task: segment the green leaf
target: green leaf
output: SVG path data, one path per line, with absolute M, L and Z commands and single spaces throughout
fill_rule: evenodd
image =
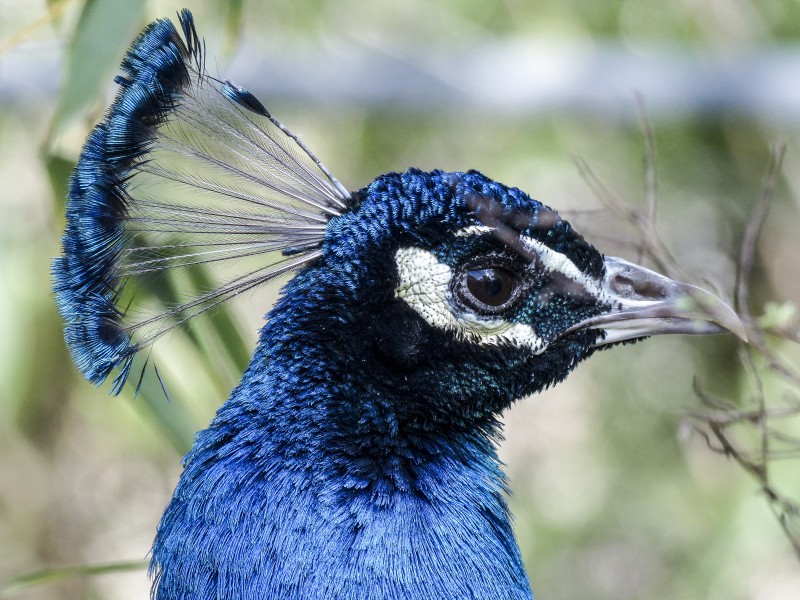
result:
M 239 328 L 227 306 L 221 305 L 215 310 L 213 315 L 209 315 L 210 326 L 218 341 L 226 353 L 235 371 L 240 375 L 249 364 L 251 351 L 244 339 Z M 196 290 L 203 291 L 216 287 L 207 270 L 200 265 L 196 265 L 192 268 L 187 269 L 187 274 Z M 216 357 L 209 356 L 206 351 L 206 361 L 213 364 Z
M 243 16 L 244 0 L 223 0 L 219 3 L 222 11 L 226 14 L 225 23 L 225 32 L 226 38 L 224 51 L 226 55 L 232 54 L 241 34 L 243 22 Z
M 793 326 L 797 320 L 798 310 L 796 303 L 787 301 L 782 303 L 774 302 L 767 302 L 764 307 L 764 314 L 758 318 L 758 324 L 761 328 L 769 330 L 781 330 Z
M 47 0 L 48 18 L 57 29 L 61 24 L 61 16 L 64 10 L 69 3 L 69 0 Z
M 55 201 L 55 206 L 59 214 L 63 214 L 64 210 L 68 183 L 71 174 L 75 166 L 75 162 L 57 155 L 51 154 L 44 155 L 44 164 L 49 180 Z
M 87 109 L 96 99 L 106 82 L 110 82 L 112 73 L 117 66 L 136 31 L 141 24 L 144 6 L 143 0 L 87 0 L 82 12 L 70 45 L 67 57 L 66 76 L 51 129 L 51 138 L 61 132 Z
M 74 578 L 127 572 L 146 569 L 147 561 L 136 560 L 138 561 L 130 561 L 96 564 L 90 564 L 40 569 L 14 578 L 4 584 L 0 589 L 0 598 L 4 599 L 13 597 L 32 587 L 56 583 Z
M 130 380 L 126 388 L 131 393 L 136 393 L 135 402 L 141 403 L 141 411 L 147 415 L 180 455 L 185 454 L 191 448 L 196 428 L 192 416 L 180 399 L 170 401 L 159 374 L 153 364 L 144 365 L 150 357 L 138 357 L 131 370 Z M 153 371 L 149 373 L 143 373 L 143 369 Z

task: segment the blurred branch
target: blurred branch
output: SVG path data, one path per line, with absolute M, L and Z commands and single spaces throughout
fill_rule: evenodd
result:
M 763 183 L 760 198 L 749 218 L 744 233 L 740 251 L 736 287 L 736 299 L 737 309 L 746 326 L 752 330 L 747 332 L 753 334 L 750 340 L 754 342 L 760 338 L 757 328 L 752 327 L 753 321 L 749 305 L 749 283 L 755 261 L 756 244 L 769 211 L 774 193 L 776 179 L 781 167 L 786 150 L 785 143 L 773 148 L 771 156 L 771 161 Z
M 772 423 L 800 416 L 800 402 L 790 394 L 781 406 L 770 402 L 765 392 L 762 372 L 757 363 L 757 358 L 765 362 L 764 371 L 775 375 L 796 392 L 800 382 L 797 373 L 767 344 L 765 332 L 757 320 L 753 318 L 750 303 L 750 283 L 756 259 L 756 246 L 771 206 L 777 180 L 786 150 L 785 144 L 781 144 L 772 149 L 770 165 L 765 176 L 760 197 L 748 219 L 740 249 L 736 288 L 737 311 L 745 326 L 750 342 L 740 353 L 742 362 L 754 389 L 744 408 L 738 408 L 735 404 L 715 398 L 703 389 L 699 379 L 695 380 L 695 391 L 706 409 L 692 415 L 694 429 L 701 434 L 709 448 L 731 458 L 755 479 L 800 559 L 800 504 L 779 491 L 771 476 L 771 462 L 786 458 L 800 458 L 800 439 L 776 429 Z M 752 450 L 734 434 L 736 425 L 746 425 L 757 430 L 757 450 Z M 796 333 L 776 336 L 790 342 L 797 340 Z M 718 444 L 714 445 L 711 435 Z
M 582 158 L 576 157 L 576 162 L 581 175 L 603 204 L 611 211 L 634 226 L 640 237 L 637 246 L 640 262 L 644 255 L 668 275 L 674 277 L 682 274 L 679 264 L 659 235 L 656 225 L 656 219 L 659 200 L 657 157 L 653 127 L 645 106 L 644 98 L 640 93 L 636 93 L 637 111 L 640 127 L 644 140 L 644 209 L 638 208 L 632 203 L 623 199 L 611 190 Z
M 648 237 L 659 241 L 656 232 L 656 219 L 658 203 L 658 176 L 655 141 L 655 137 L 652 124 L 647 113 L 643 96 L 637 92 L 635 96 L 640 126 L 644 136 L 645 147 L 644 160 L 644 193 L 645 209 L 644 218 L 640 220 L 646 228 Z
M 775 460 L 800 460 L 800 438 L 782 430 L 777 425 L 797 424 L 800 419 L 800 376 L 789 363 L 775 351 L 778 342 L 797 343 L 800 337 L 794 318 L 794 304 L 783 310 L 773 304 L 771 318 L 754 318 L 750 301 L 750 284 L 756 262 L 757 243 L 770 209 L 786 148 L 784 143 L 772 149 L 770 163 L 763 182 L 760 196 L 747 222 L 739 252 L 735 295 L 737 311 L 747 330 L 749 343 L 741 348 L 740 363 L 752 390 L 748 396 L 737 401 L 716 397 L 705 390 L 699 377 L 695 378 L 694 389 L 703 407 L 688 414 L 691 428 L 699 434 L 711 450 L 732 459 L 756 481 L 800 560 L 800 503 L 780 491 L 774 480 L 771 467 Z M 637 96 L 641 129 L 644 140 L 644 208 L 623 199 L 604 183 L 583 159 L 575 158 L 580 174 L 610 212 L 634 226 L 639 238 L 635 248 L 671 277 L 682 273 L 679 264 L 659 235 L 656 225 L 658 192 L 655 138 L 641 96 Z M 788 389 L 782 399 L 767 396 L 763 379 L 768 376 L 776 377 Z M 775 326 L 764 328 L 771 321 L 775 321 Z M 707 314 L 714 319 L 710 308 Z

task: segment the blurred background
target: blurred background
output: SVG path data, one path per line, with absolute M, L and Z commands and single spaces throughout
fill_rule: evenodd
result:
M 170 395 L 169 402 L 152 376 L 135 399 L 129 389 L 116 399 L 84 382 L 70 362 L 49 285 L 49 261 L 59 252 L 67 178 L 88 131 L 101 117 L 114 94 L 113 75 L 130 41 L 147 22 L 189 7 L 206 42 L 209 70 L 248 88 L 314 151 L 349 189 L 359 189 L 380 173 L 408 168 L 478 169 L 563 211 L 602 251 L 646 262 L 636 227 L 603 199 L 655 214 L 659 234 L 674 257 L 673 268 L 732 301 L 742 238 L 759 198 L 774 144 L 787 145 L 771 206 L 754 251 L 749 305 L 764 345 L 745 360 L 733 336 L 656 339 L 597 355 L 557 388 L 520 402 L 506 415 L 506 442 L 501 450 L 509 471 L 517 533 L 537 599 L 644 599 L 795 600 L 800 597 L 797 525 L 791 502 L 800 501 L 798 397 L 796 311 L 800 290 L 800 5 L 796 0 L 497 0 L 390 1 L 276 0 L 252 1 L 0 0 L 0 585 L 0 598 L 124 600 L 149 597 L 144 560 L 195 430 L 205 426 L 240 375 L 275 290 L 253 294 L 212 321 L 160 344 L 153 353 Z M 694 379 L 721 403 L 712 414 L 739 417 L 732 438 L 743 455 L 763 448 L 764 434 L 784 442 L 755 473 L 710 449 L 695 427 L 707 425 L 709 406 L 693 390 Z M 656 151 L 658 204 L 648 146 L 642 114 L 649 115 Z M 779 422 L 745 417 L 753 405 L 790 415 Z M 762 489 L 768 478 L 769 490 L 788 501 L 776 507 Z

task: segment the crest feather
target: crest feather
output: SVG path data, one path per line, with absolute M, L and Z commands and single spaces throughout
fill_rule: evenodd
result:
M 228 81 L 220 81 L 206 72 L 202 45 L 188 9 L 178 15 L 183 37 L 170 20 L 159 20 L 149 25 L 130 47 L 115 81 L 122 87 L 104 119 L 90 134 L 70 181 L 62 255 L 52 263 L 53 286 L 65 326 L 66 339 L 76 365 L 92 383 L 101 384 L 115 368 L 120 368 L 111 391 L 118 393 L 128 377 L 135 353 L 181 323 L 234 297 L 317 259 L 329 220 L 349 208 L 350 194 L 295 135 L 278 122 L 250 92 Z M 217 285 L 196 285 L 191 297 L 173 298 L 169 304 L 138 305 L 131 289 L 148 279 L 163 287 L 165 272 L 179 273 L 191 283 L 209 280 L 198 268 L 225 273 Z

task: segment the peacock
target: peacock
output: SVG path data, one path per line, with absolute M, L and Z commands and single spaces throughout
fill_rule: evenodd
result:
M 168 19 L 152 22 L 134 41 L 122 63 L 118 95 L 100 124 L 89 134 L 69 185 L 63 253 L 52 262 L 53 289 L 65 324 L 65 339 L 76 366 L 96 386 L 113 374 L 112 394 L 143 376 L 137 366 L 155 341 L 229 300 L 284 276 L 287 280 L 264 325 L 248 368 L 207 429 L 198 433 L 173 496 L 159 524 L 150 556 L 154 599 L 531 599 L 532 593 L 510 521 L 506 480 L 495 449 L 501 432 L 499 415 L 516 400 L 558 383 L 595 351 L 657 334 L 743 332 L 734 310 L 708 292 L 598 251 L 554 211 L 517 188 L 505 186 L 474 170 L 459 172 L 409 170 L 383 174 L 358 191 L 349 192 L 290 130 L 244 87 L 210 75 L 190 11 L 179 13 L 180 30 Z M 184 292 L 155 303 L 142 286 L 168 289 L 172 277 L 182 278 Z

